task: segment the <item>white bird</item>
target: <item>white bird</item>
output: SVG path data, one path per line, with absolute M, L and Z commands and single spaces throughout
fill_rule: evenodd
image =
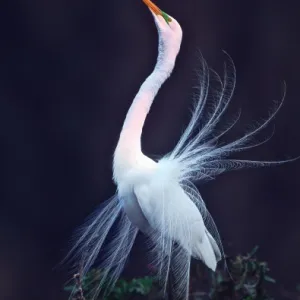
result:
M 149 0 L 143 0 L 152 13 L 158 32 L 159 39 L 158 56 L 154 70 L 141 86 L 127 114 L 114 155 L 113 166 L 113 177 L 117 187 L 117 193 L 102 206 L 79 231 L 79 235 L 71 252 L 80 264 L 83 276 L 91 268 L 97 257 L 101 257 L 100 267 L 102 270 L 101 281 L 94 291 L 94 298 L 104 289 L 104 293 L 109 292 L 119 277 L 139 230 L 148 237 L 152 247 L 153 261 L 158 269 L 158 275 L 165 291 L 170 272 L 172 272 L 175 298 L 188 298 L 189 273 L 191 257 L 202 260 L 211 270 L 215 271 L 218 262 L 223 256 L 223 249 L 217 229 L 194 183 L 199 180 L 210 179 L 219 174 L 230 169 L 277 164 L 282 162 L 260 162 L 225 159 L 229 154 L 256 146 L 249 143 L 252 137 L 268 124 L 280 108 L 282 102 L 279 103 L 265 122 L 235 141 L 218 147 L 216 141 L 236 123 L 238 116 L 230 126 L 217 134 L 215 128 L 227 107 L 232 96 L 235 85 L 235 70 L 233 64 L 231 77 L 226 75 L 223 81 L 214 73 L 220 85 L 220 89 L 213 96 L 214 100 L 212 109 L 208 111 L 205 107 L 208 97 L 210 71 L 202 60 L 203 74 L 201 78 L 199 96 L 194 108 L 191 120 L 173 151 L 156 161 L 144 155 L 141 148 L 141 138 L 144 122 L 157 92 L 173 71 L 182 40 L 182 29 L 176 20 L 162 11 Z M 114 225 L 113 236 L 105 247 L 104 245 L 110 230 Z

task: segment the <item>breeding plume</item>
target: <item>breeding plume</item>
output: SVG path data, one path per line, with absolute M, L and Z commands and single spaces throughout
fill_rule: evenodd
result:
M 192 257 L 200 260 L 214 272 L 218 262 L 223 256 L 222 244 L 215 225 L 194 183 L 200 180 L 211 179 L 222 172 L 243 167 L 261 166 L 281 163 L 234 160 L 226 158 L 231 154 L 255 146 L 250 140 L 267 125 L 280 108 L 282 101 L 278 104 L 265 122 L 236 140 L 226 144 L 216 144 L 219 140 L 236 122 L 239 116 L 228 126 L 221 131 L 217 131 L 216 127 L 224 113 L 232 96 L 235 84 L 235 67 L 230 63 L 230 76 L 226 76 L 227 70 L 222 81 L 218 75 L 210 71 L 203 59 L 199 90 L 190 121 L 174 149 L 169 153 L 156 161 L 144 155 L 141 146 L 141 139 L 144 122 L 155 97 L 161 86 L 172 73 L 182 40 L 182 29 L 176 20 L 162 11 L 149 0 L 144 0 L 153 16 L 157 28 L 159 41 L 157 62 L 153 71 L 141 86 L 126 116 L 114 154 L 113 165 L 113 177 L 117 187 L 117 193 L 99 209 L 80 230 L 74 246 L 70 252 L 79 264 L 83 275 L 94 265 L 97 257 L 102 271 L 101 282 L 93 292 L 95 297 L 100 293 L 108 293 L 114 285 L 119 277 L 139 230 L 145 235 L 149 242 L 149 253 L 153 263 L 157 268 L 157 275 L 165 291 L 168 277 L 172 274 L 172 285 L 175 298 L 188 299 L 190 263 Z M 210 92 L 213 97 L 209 97 L 209 76 L 217 80 L 219 88 Z M 205 104 L 210 98 L 212 102 L 209 107 Z

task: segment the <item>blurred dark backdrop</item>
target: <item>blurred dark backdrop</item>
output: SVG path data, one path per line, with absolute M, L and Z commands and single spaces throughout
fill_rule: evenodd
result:
M 98 204 L 113 194 L 115 189 L 111 179 L 111 166 L 112 154 L 127 110 L 141 83 L 154 66 L 157 52 L 157 33 L 151 16 L 141 0 L 128 1 L 10 0 L 0 4 L 0 130 L 1 144 L 0 289 L 1 299 L 35 299 L 52 300 L 68 299 L 61 289 L 68 277 L 67 270 L 52 270 L 66 253 L 70 234 Z M 270 134 L 275 123 L 276 131 L 272 139 L 263 146 L 240 154 L 238 158 L 274 160 L 300 155 L 300 103 L 299 99 L 300 1 L 258 0 L 251 1 L 161 0 L 156 3 L 177 19 L 183 28 L 184 37 L 175 72 L 159 93 L 145 126 L 143 144 L 147 154 L 162 154 L 171 149 L 188 119 L 198 63 L 197 50 L 201 51 L 210 66 L 221 73 L 226 57 L 221 50 L 226 50 L 231 56 L 237 68 L 237 89 L 227 116 L 231 116 L 241 107 L 242 119 L 227 138 L 233 139 L 253 121 L 266 117 L 275 100 L 280 100 L 283 93 L 283 81 L 287 81 L 287 96 L 283 107 L 265 135 Z M 270 262 L 273 277 L 291 289 L 300 279 L 299 271 L 300 265 L 299 173 L 300 161 L 272 168 L 246 170 L 222 175 L 216 180 L 199 186 L 206 202 L 219 227 L 227 252 L 235 253 L 247 251 L 257 244 L 261 245 L 260 258 Z M 132 258 L 129 267 L 138 272 L 137 265 Z

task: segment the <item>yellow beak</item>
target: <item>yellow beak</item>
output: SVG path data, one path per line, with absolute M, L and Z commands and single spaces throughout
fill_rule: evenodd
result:
M 172 21 L 172 19 L 164 12 L 158 7 L 150 0 L 143 0 L 143 1 L 153 13 L 157 15 L 161 15 L 165 20 L 168 23 Z

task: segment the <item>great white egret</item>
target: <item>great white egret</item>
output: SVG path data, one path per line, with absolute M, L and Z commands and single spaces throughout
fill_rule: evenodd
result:
M 114 155 L 113 166 L 113 177 L 117 187 L 117 193 L 101 207 L 79 231 L 79 236 L 70 253 L 75 253 L 75 259 L 80 262 L 82 275 L 86 273 L 95 262 L 99 252 L 103 253 L 100 265 L 102 272 L 101 282 L 94 292 L 95 297 L 104 288 L 108 293 L 119 277 L 139 230 L 143 232 L 149 239 L 154 262 L 157 266 L 159 277 L 165 289 L 170 272 L 172 272 L 174 280 L 173 284 L 175 297 L 187 299 L 191 257 L 202 260 L 211 270 L 215 270 L 218 262 L 223 256 L 222 244 L 215 225 L 194 182 L 200 180 L 209 179 L 227 170 L 250 166 L 262 166 L 282 163 L 280 162 L 261 162 L 226 159 L 229 154 L 256 146 L 250 143 L 251 138 L 267 125 L 281 107 L 282 101 L 278 104 L 265 122 L 235 141 L 222 145 L 217 145 L 217 141 L 236 123 L 238 116 L 231 125 L 221 132 L 216 132 L 216 128 L 231 99 L 235 85 L 235 70 L 232 63 L 230 76 L 225 75 L 222 82 L 215 72 L 210 72 L 203 59 L 202 63 L 203 71 L 201 78 L 199 93 L 190 122 L 173 150 L 168 154 L 156 161 L 144 155 L 141 148 L 141 138 L 144 122 L 154 99 L 160 87 L 172 73 L 182 40 L 182 29 L 176 20 L 162 11 L 149 0 L 143 0 L 152 13 L 158 32 L 159 39 L 158 56 L 154 70 L 141 86 L 127 114 Z M 209 78 L 212 74 L 217 79 L 221 88 L 213 94 L 213 106 L 207 109 L 206 105 L 209 89 Z M 109 232 L 114 225 L 113 236 L 104 247 Z

